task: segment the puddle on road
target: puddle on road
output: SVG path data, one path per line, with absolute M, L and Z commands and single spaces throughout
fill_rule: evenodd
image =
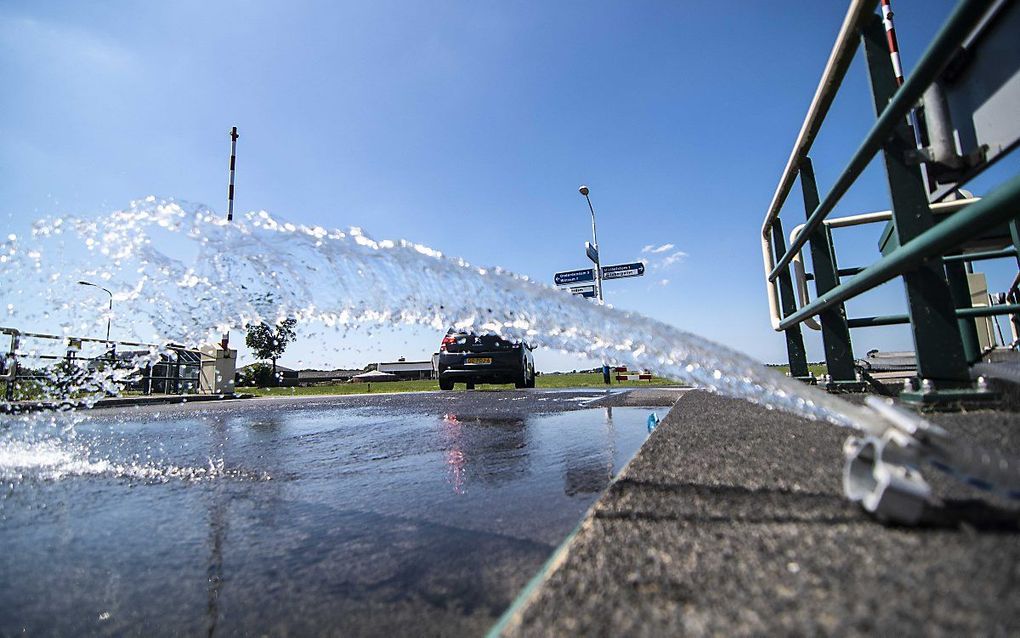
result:
M 648 408 L 599 408 L 515 418 L 466 413 L 388 415 L 377 409 L 354 409 L 318 404 L 283 410 L 253 409 L 148 418 L 99 416 L 83 419 L 66 440 L 55 434 L 36 443 L 9 430 L 0 437 L 0 466 L 6 489 L 0 497 L 0 541 L 6 549 L 0 564 L 0 633 L 84 634 L 161 633 L 173 626 L 175 633 L 407 633 L 480 634 L 497 618 L 647 437 Z

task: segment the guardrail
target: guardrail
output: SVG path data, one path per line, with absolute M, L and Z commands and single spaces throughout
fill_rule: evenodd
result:
M 899 86 L 886 39 L 886 26 L 875 12 L 878 0 L 853 0 L 849 8 L 804 121 L 765 216 L 761 231 L 764 272 L 772 326 L 786 335 L 792 376 L 809 377 L 800 323 L 822 331 L 832 390 L 858 390 L 849 329 L 909 322 L 913 332 L 918 364 L 919 385 L 931 390 L 923 403 L 962 397 L 970 387 L 969 363 L 980 357 L 973 317 L 1020 313 L 1015 289 L 1009 304 L 970 308 L 965 263 L 987 259 L 1017 257 L 1020 247 L 1016 218 L 1020 209 L 1020 177 L 1013 176 L 984 197 L 938 202 L 955 190 L 931 188 L 924 173 L 925 149 L 919 149 L 910 123 L 919 121 L 913 112 L 921 97 L 966 50 L 980 28 L 987 29 L 992 15 L 1013 9 L 993 0 L 964 0 L 958 4 L 923 54 L 914 71 Z M 809 152 L 859 47 L 863 45 L 877 120 L 824 197 L 819 197 Z M 890 211 L 830 219 L 826 218 L 876 155 L 882 156 L 892 202 Z M 890 224 L 882 258 L 867 267 L 838 268 L 831 238 L 832 229 L 880 221 Z M 909 314 L 847 319 L 843 303 L 894 278 L 903 277 Z M 787 249 L 779 215 L 798 177 L 803 193 L 806 221 L 793 229 Z M 999 233 L 1000 245 L 978 249 L 967 243 L 990 229 L 1009 225 L 1009 232 Z M 805 273 L 801 252 L 810 249 L 814 274 Z M 814 278 L 817 295 L 812 301 L 807 293 L 807 281 Z M 795 272 L 799 301 L 795 298 L 791 264 Z
M 154 344 L 83 337 L 72 337 L 29 332 L 7 327 L 0 327 L 0 334 L 10 336 L 9 346 L 0 363 L 0 377 L 5 385 L 4 397 L 8 402 L 20 399 L 67 399 L 81 393 L 101 392 L 110 393 L 123 390 L 135 391 L 145 394 L 188 394 L 200 392 L 200 377 L 203 361 L 216 360 L 200 351 L 173 344 L 162 346 Z M 25 340 L 35 340 L 51 346 L 42 350 L 23 348 Z M 85 352 L 89 345 L 96 347 L 91 355 Z

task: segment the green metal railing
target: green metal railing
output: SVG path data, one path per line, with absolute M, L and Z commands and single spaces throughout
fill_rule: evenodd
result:
M 978 202 L 969 206 L 924 234 L 902 246 L 842 284 L 817 297 L 814 301 L 782 320 L 779 325 L 780 329 L 785 330 L 822 311 L 847 300 L 901 275 L 931 257 L 940 255 L 968 239 L 997 224 L 1010 221 L 1020 209 L 1020 175 Z M 1008 314 L 1013 313 L 1004 306 L 998 311 L 991 311 L 987 314 Z M 1016 249 L 1008 249 L 1002 256 L 1016 255 Z M 963 254 L 957 258 L 971 257 Z
M 210 357 L 200 351 L 173 344 L 162 346 L 144 343 L 28 332 L 8 327 L 0 327 L 0 334 L 10 338 L 8 350 L 0 354 L 0 382 L 4 384 L 3 400 L 10 402 L 18 399 L 47 400 L 65 400 L 85 393 L 100 391 L 103 380 L 108 379 L 122 390 L 132 390 L 146 394 L 184 394 L 200 392 L 200 377 L 202 365 Z M 33 341 L 43 347 L 24 348 L 24 340 Z M 95 351 L 86 355 L 81 349 L 90 347 Z
M 1020 210 L 1020 177 L 1012 177 L 979 201 L 955 203 L 953 212 L 935 221 L 908 117 L 926 90 L 939 78 L 995 4 L 994 0 L 963 0 L 953 11 L 902 86 L 897 86 L 881 20 L 875 13 L 877 0 L 853 1 L 850 6 L 806 118 L 763 222 L 762 235 L 764 264 L 773 328 L 786 333 L 792 375 L 808 376 L 800 324 L 819 316 L 829 372 L 835 385 L 851 390 L 857 384 L 849 332 L 853 328 L 911 323 L 920 376 L 942 390 L 953 391 L 970 386 L 969 363 L 974 359 L 977 339 L 973 318 L 1020 313 L 1017 302 L 971 309 L 964 265 L 974 261 L 1017 257 L 1020 246 L 1015 220 Z M 859 268 L 838 268 L 827 217 L 875 156 L 883 157 L 893 207 L 890 216 L 893 249 L 872 265 Z M 864 49 L 877 120 L 823 199 L 819 198 L 809 151 L 849 66 L 861 44 Z M 904 278 L 909 314 L 847 319 L 844 302 L 897 277 Z M 800 277 L 814 279 L 817 297 L 799 309 L 794 299 L 790 265 L 806 246 L 810 248 L 814 274 Z M 803 191 L 806 221 L 791 237 L 786 248 L 779 214 L 798 177 Z M 961 246 L 988 230 L 1009 224 L 1013 237 L 1006 247 L 960 253 Z

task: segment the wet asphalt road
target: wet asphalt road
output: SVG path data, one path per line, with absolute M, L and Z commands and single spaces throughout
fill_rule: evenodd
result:
M 652 410 L 663 418 L 669 409 L 629 407 L 642 401 L 599 390 L 557 391 L 504 391 L 278 398 L 92 410 L 79 423 L 9 423 L 0 442 L 0 469 L 7 489 L 0 497 L 0 574 L 0 633 L 99 635 L 140 634 L 405 635 L 479 635 L 485 632 L 594 502 L 647 436 L 645 421 Z

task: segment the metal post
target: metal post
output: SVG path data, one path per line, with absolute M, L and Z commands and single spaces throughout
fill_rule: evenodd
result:
M 917 360 L 919 377 L 934 382 L 936 390 L 969 387 L 969 370 L 952 298 L 939 255 L 924 260 L 916 269 L 903 274 Z M 892 203 L 893 229 L 900 249 L 911 240 L 933 227 L 934 222 L 930 211 L 926 188 L 919 167 L 908 163 L 908 156 L 913 149 L 912 135 L 905 121 L 900 120 L 885 143 L 882 152 Z M 887 52 L 882 20 L 875 15 L 861 31 L 876 114 L 881 116 L 898 88 L 894 72 Z M 921 401 L 940 401 L 936 396 L 926 396 Z
M 20 346 L 20 339 L 19 334 L 15 332 L 11 336 L 11 342 L 10 351 L 6 362 L 5 371 L 7 375 L 7 379 L 5 391 L 5 396 L 7 401 L 14 401 L 18 371 L 17 351 Z
M 236 142 L 239 136 L 237 132 L 237 127 L 233 126 L 230 133 L 231 143 L 231 147 L 229 165 L 228 190 L 228 202 L 227 221 L 231 223 L 233 216 L 234 190 L 235 163 L 236 161 Z M 229 331 L 222 334 L 220 345 L 223 350 L 228 350 L 229 346 Z
M 181 382 L 181 355 L 179 350 L 174 350 L 176 357 L 174 368 L 174 393 L 179 394 L 183 394 L 183 386 Z
M 598 254 L 597 256 L 595 272 L 596 278 L 596 290 L 598 301 L 601 306 L 604 302 L 601 266 L 600 264 L 601 256 L 599 252 L 599 247 L 597 237 L 595 214 L 592 204 L 589 197 L 589 190 L 587 186 L 583 185 L 578 190 L 585 198 L 589 206 L 592 220 L 593 246 Z
M 839 304 L 819 314 L 828 375 L 833 379 L 827 388 L 831 391 L 856 391 L 864 389 L 857 380 L 850 333 L 843 304 Z M 813 231 L 809 240 L 817 298 L 839 285 L 833 250 L 828 232 L 822 227 Z M 805 156 L 800 163 L 800 178 L 805 208 L 808 218 L 818 205 L 819 198 L 811 159 Z
M 956 309 L 968 309 L 972 307 L 970 289 L 968 281 L 967 265 L 962 261 L 945 262 L 945 268 L 950 291 Z M 976 362 L 981 354 L 975 319 L 958 318 L 957 323 L 961 336 L 965 356 L 968 362 Z
M 594 209 L 589 197 L 589 189 L 586 185 L 582 185 L 578 190 L 585 198 L 587 202 L 591 213 L 593 240 L 593 246 L 596 252 L 595 269 L 595 274 L 596 292 L 599 305 L 604 305 L 602 272 L 601 267 L 601 256 L 597 239 L 597 235 L 595 215 Z M 604 381 L 607 385 L 610 383 L 610 375 L 607 374 L 607 363 L 603 360 L 602 365 Z
M 227 222 L 232 221 L 233 213 L 234 191 L 235 160 L 236 158 L 236 142 L 239 136 L 237 132 L 237 127 L 233 126 L 230 133 L 231 141 L 231 148 L 229 166 L 228 195 L 228 201 Z
M 786 340 L 791 377 L 806 380 L 810 379 L 802 333 L 799 324 L 791 327 L 784 331 Z M 781 308 L 784 318 L 796 311 L 796 304 L 791 276 L 787 266 L 780 274 L 778 280 L 781 303 Z M 777 216 L 772 226 L 772 237 L 776 254 L 781 254 L 786 251 L 785 240 L 781 222 Z

